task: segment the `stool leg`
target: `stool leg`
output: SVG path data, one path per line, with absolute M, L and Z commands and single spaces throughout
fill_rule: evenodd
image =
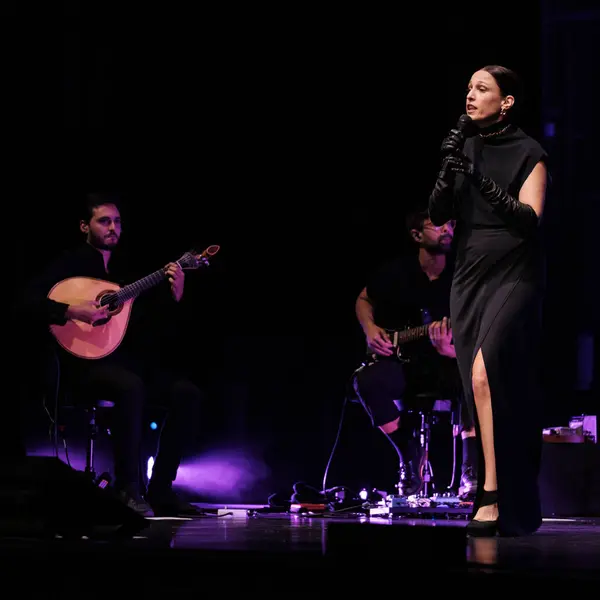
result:
M 96 416 L 96 408 L 92 407 L 90 410 L 90 419 L 88 425 L 88 433 L 86 453 L 86 460 L 85 473 L 89 475 L 94 480 L 96 479 L 96 475 L 94 465 L 94 446 L 97 433 Z

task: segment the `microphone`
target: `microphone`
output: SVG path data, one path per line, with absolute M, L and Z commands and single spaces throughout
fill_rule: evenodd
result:
M 473 130 L 473 123 L 471 118 L 467 114 L 463 114 L 459 118 L 455 128 L 450 133 L 448 138 L 455 143 L 444 143 L 441 150 L 443 157 L 452 154 L 456 151 L 462 150 L 462 147 L 466 138 L 470 136 Z
M 468 129 L 472 124 L 472 118 L 466 114 L 462 114 L 458 120 L 456 128 L 464 135 L 466 135 Z

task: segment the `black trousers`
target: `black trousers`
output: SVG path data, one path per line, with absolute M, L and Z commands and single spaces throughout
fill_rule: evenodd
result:
M 151 484 L 154 489 L 168 489 L 176 478 L 178 468 L 184 455 L 192 448 L 198 434 L 202 393 L 196 385 L 167 371 L 154 370 L 144 378 L 138 370 L 116 363 L 90 363 L 78 369 L 75 384 L 88 399 L 95 400 L 108 400 L 116 404 L 110 411 L 111 433 L 113 438 L 115 463 L 114 467 L 115 487 L 140 489 L 140 454 L 143 430 L 144 410 L 147 402 L 156 403 L 167 408 L 167 416 L 160 436 L 159 449 L 153 469 Z
M 461 398 L 459 385 L 453 377 L 443 373 L 436 377 L 410 365 L 405 365 L 396 359 L 382 359 L 365 366 L 356 376 L 356 390 L 365 409 L 370 416 L 374 426 L 380 426 L 394 421 L 405 410 L 410 408 L 405 401 L 405 397 L 413 393 L 426 392 L 434 392 L 439 395 L 439 399 L 450 399 Z M 461 429 L 468 430 L 474 426 L 466 406 L 462 401 L 458 407 Z

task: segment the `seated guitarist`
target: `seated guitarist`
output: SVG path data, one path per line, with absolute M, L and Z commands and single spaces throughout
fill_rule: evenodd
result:
M 122 343 L 112 354 L 97 360 L 79 359 L 56 346 L 60 359 L 60 383 L 67 382 L 81 392 L 92 391 L 96 398 L 114 401 L 116 406 L 111 410 L 115 485 L 124 502 L 139 513 L 148 514 L 151 509 L 155 516 L 175 516 L 196 513 L 195 508 L 178 499 L 172 488 L 185 449 L 197 433 L 201 393 L 197 386 L 166 368 L 168 357 L 174 353 L 174 346 L 165 344 L 158 331 L 161 324 L 174 318 L 173 310 L 182 299 L 184 288 L 184 273 L 178 265 L 171 263 L 166 266 L 169 284 L 163 283 L 149 293 L 150 301 L 163 300 L 168 313 L 151 314 L 144 323 L 146 297 L 135 300 L 129 326 Z M 63 325 L 69 320 L 77 320 L 92 324 L 106 316 L 106 309 L 97 307 L 92 301 L 69 305 L 48 299 L 49 290 L 63 279 L 78 276 L 108 280 L 123 285 L 129 268 L 119 263 L 117 248 L 121 234 L 121 217 L 116 197 L 99 194 L 89 194 L 79 227 L 85 236 L 85 243 L 59 259 L 27 287 L 25 304 L 28 315 L 38 318 L 38 324 L 47 331 L 48 324 Z M 154 464 L 153 473 L 145 498 L 141 489 L 140 470 L 140 454 L 144 405 L 151 391 L 161 393 L 161 403 L 168 407 L 169 413 L 160 437 L 160 450 Z
M 457 398 L 461 388 L 451 330 L 448 324 L 450 288 L 452 277 L 451 249 L 455 226 L 451 221 L 439 227 L 433 225 L 425 212 L 414 212 L 407 216 L 407 231 L 418 247 L 418 255 L 398 258 L 381 267 L 360 294 L 356 302 L 356 315 L 365 334 L 369 351 L 374 358 L 357 374 L 356 387 L 361 400 L 373 421 L 393 442 L 400 457 L 400 495 L 416 494 L 422 484 L 417 467 L 417 446 L 413 430 L 401 415 L 404 397 L 409 393 L 434 392 L 441 398 Z M 476 492 L 477 455 L 474 424 L 468 421 L 468 411 L 461 407 L 462 469 L 459 496 L 465 499 Z M 387 330 L 404 329 L 408 326 L 418 326 L 430 322 L 429 335 L 400 348 L 411 359 L 408 363 L 398 360 Z

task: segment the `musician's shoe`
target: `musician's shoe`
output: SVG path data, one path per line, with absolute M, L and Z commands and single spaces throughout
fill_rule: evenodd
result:
M 128 488 L 117 491 L 118 498 L 127 506 L 142 516 L 147 517 L 155 516 L 151 507 L 141 496 L 137 491 L 130 487 Z
M 458 493 L 459 500 L 470 501 L 474 500 L 477 492 L 477 487 L 478 483 L 475 471 L 473 467 L 467 464 L 463 466 Z
M 398 493 L 402 496 L 409 496 L 417 494 L 420 490 L 423 484 L 417 469 L 414 468 L 412 461 L 407 462 L 400 463 L 400 480 L 398 486 Z
M 186 517 L 203 516 L 203 511 L 181 499 L 170 487 L 158 489 L 150 483 L 146 497 L 151 507 L 155 517 Z

